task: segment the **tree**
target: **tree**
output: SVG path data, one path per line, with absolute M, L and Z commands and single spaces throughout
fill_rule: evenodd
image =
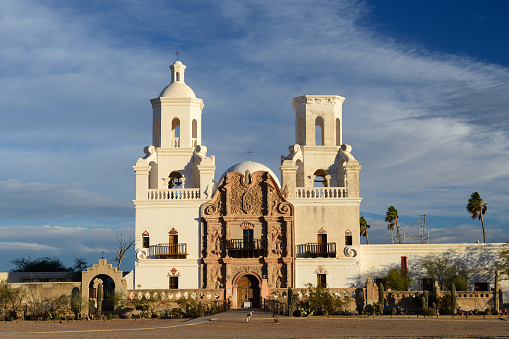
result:
M 497 263 L 498 268 L 501 273 L 502 274 L 509 278 L 509 242 L 503 246 L 503 247 L 500 253 L 499 254 L 499 262 Z
M 454 283 L 458 291 L 463 291 L 468 290 L 468 270 L 465 264 L 455 261 L 444 253 L 440 255 L 429 255 L 423 258 L 421 262 L 422 267 L 426 276 L 433 279 L 438 282 L 439 285 L 442 290 L 450 290 L 453 283 Z
M 13 288 L 7 281 L 3 280 L 0 283 L 0 320 L 4 320 L 16 318 L 16 313 L 21 307 L 26 294 L 26 292 L 23 287 Z
M 33 259 L 29 256 L 28 258 L 19 258 L 9 261 L 17 267 L 11 271 L 14 272 L 59 272 L 72 271 L 72 269 L 66 268 L 59 258 L 54 258 L 52 259 L 48 257 L 34 258 Z
M 369 244 L 368 231 L 368 230 L 370 227 L 370 226 L 367 222 L 364 217 L 360 217 L 360 236 L 362 236 L 366 237 L 366 243 Z
M 408 270 L 404 268 L 398 269 L 395 267 L 390 270 L 385 278 L 386 287 L 393 291 L 406 291 L 412 280 L 408 275 Z
M 389 230 L 393 230 L 395 225 L 396 227 L 397 233 L 398 243 L 401 244 L 401 239 L 399 230 L 398 219 L 399 213 L 394 206 L 390 206 L 387 211 L 385 221 L 389 223 L 388 228 Z
M 487 209 L 487 202 L 482 200 L 478 192 L 473 192 L 475 193 L 472 193 L 470 198 L 466 207 L 467 211 L 471 214 L 471 218 L 474 220 L 477 218 L 481 221 L 483 233 L 483 239 L 485 244 L 486 242 L 485 229 L 483 219 L 483 215 L 486 213 Z
M 82 271 L 84 271 L 88 268 L 88 264 L 86 260 L 83 258 L 78 257 L 74 259 L 74 264 L 72 268 L 73 272 L 72 280 L 75 281 L 81 281 Z
M 123 239 L 123 235 L 121 234 L 121 235 L 116 237 L 119 243 L 119 248 L 115 250 L 117 254 L 113 259 L 113 263 L 117 263 L 117 269 L 120 270 L 120 265 L 127 252 L 131 247 L 135 245 L 135 240 L 130 237 L 128 241 L 124 241 Z

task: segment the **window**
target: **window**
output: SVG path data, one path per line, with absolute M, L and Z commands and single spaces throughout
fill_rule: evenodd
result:
M 170 276 L 169 279 L 169 289 L 178 289 L 178 276 Z
M 150 247 L 149 234 L 147 231 L 145 231 L 142 233 L 142 237 L 143 243 L 142 242 L 143 248 L 148 248 Z
M 326 288 L 327 287 L 326 278 L 326 274 L 317 274 L 317 287 L 322 287 Z
M 243 242 L 244 248 L 253 248 L 254 246 L 254 233 L 253 229 L 244 229 L 243 232 Z
M 345 245 L 348 246 L 352 245 L 353 244 L 352 237 L 351 235 L 345 235 Z
M 324 137 L 323 133 L 324 129 L 324 121 L 322 117 L 317 117 L 315 121 L 315 145 L 318 146 L 323 146 L 324 144 Z
M 193 119 L 192 124 L 192 138 L 197 138 L 197 120 L 195 119 Z
M 351 246 L 353 244 L 352 239 L 352 232 L 350 230 L 346 230 L 345 233 L 345 245 L 347 246 Z
M 178 118 L 174 118 L 172 121 L 172 142 L 171 147 L 180 147 L 180 121 Z

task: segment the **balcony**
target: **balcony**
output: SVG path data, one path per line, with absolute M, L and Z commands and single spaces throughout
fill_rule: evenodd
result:
M 187 255 L 187 243 L 177 243 L 173 244 L 165 243 L 161 243 L 156 245 L 150 246 L 149 251 L 149 256 L 153 257 L 154 255 L 160 259 L 186 259 Z
M 242 239 L 232 239 L 227 241 L 227 248 L 229 256 L 235 258 L 256 258 L 261 256 L 265 256 L 266 252 L 266 248 L 265 243 L 262 239 L 255 239 L 246 241 Z
M 302 187 L 297 187 L 295 190 L 295 198 L 302 199 L 339 199 L 348 197 L 348 191 L 346 187 L 308 187 L 310 188 Z
M 313 258 L 319 258 L 317 257 L 324 258 L 332 258 L 336 257 L 336 243 L 309 243 L 305 244 L 305 253 L 306 253 L 308 257 Z

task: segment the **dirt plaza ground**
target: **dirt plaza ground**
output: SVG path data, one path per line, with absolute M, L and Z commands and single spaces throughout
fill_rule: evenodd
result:
M 168 319 L 95 321 L 55 322 L 0 322 L 0 338 L 95 338 L 99 337 L 110 338 L 233 338 L 509 338 L 509 318 L 493 317 L 445 317 L 439 318 L 393 317 L 387 316 L 366 318 L 358 317 L 319 317 L 297 318 L 279 317 L 279 323 L 275 324 L 271 315 L 259 310 L 255 311 L 250 321 L 246 321 L 247 310 L 234 310 L 217 315 L 192 320 Z

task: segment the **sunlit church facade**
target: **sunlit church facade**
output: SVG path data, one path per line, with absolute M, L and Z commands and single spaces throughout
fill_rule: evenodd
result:
M 408 260 L 434 252 L 447 253 L 452 247 L 405 245 L 360 245 L 359 216 L 360 203 L 359 178 L 361 166 L 351 153 L 353 147 L 343 143 L 342 97 L 334 95 L 307 95 L 294 98 L 295 144 L 289 147 L 289 153 L 281 158 L 281 182 L 270 168 L 252 161 L 242 162 L 232 166 L 220 176 L 216 176 L 215 156 L 209 154 L 201 139 L 203 102 L 184 81 L 185 65 L 178 61 L 171 65 L 171 82 L 156 98 L 152 99 L 152 145 L 145 148 L 145 156 L 139 159 L 134 167 L 136 178 L 136 241 L 135 268 L 131 274 L 131 288 L 147 290 L 182 289 L 215 289 L 224 291 L 224 298 L 233 300 L 234 308 L 249 300 L 255 306 L 276 288 L 304 288 L 308 283 L 335 288 L 359 286 L 378 269 L 406 265 Z

